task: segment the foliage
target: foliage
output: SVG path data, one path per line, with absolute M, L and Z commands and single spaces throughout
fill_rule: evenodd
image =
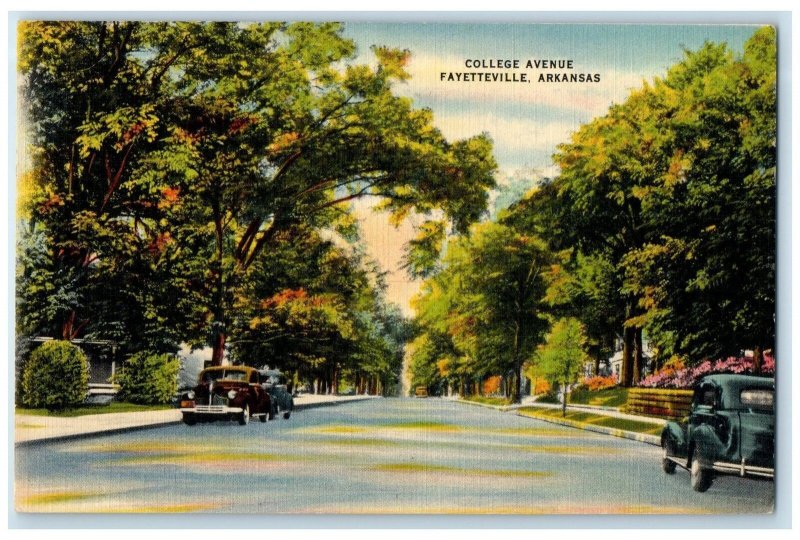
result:
M 584 347 L 586 338 L 583 328 L 578 320 L 573 318 L 563 318 L 555 322 L 547 336 L 544 344 L 540 345 L 537 349 L 534 361 L 536 373 L 545 378 L 553 384 L 558 383 L 564 386 L 577 381 L 587 357 Z
M 707 43 L 695 51 L 686 51 L 684 58 L 662 76 L 632 92 L 626 100 L 579 128 L 568 141 L 558 147 L 554 159 L 561 172 L 511 208 L 506 220 L 521 230 L 539 233 L 561 257 L 547 296 L 558 316 L 575 316 L 585 325 L 591 356 L 605 356 L 616 334 L 624 338 L 623 384 L 628 385 L 637 379 L 642 358 L 637 344 L 645 330 L 660 363 L 675 355 L 687 358 L 714 358 L 738 353 L 743 348 L 766 350 L 774 347 L 775 281 L 776 44 L 774 28 L 764 26 L 755 32 L 738 58 L 723 44 Z
M 585 378 L 581 383 L 586 389 L 592 392 L 617 386 L 618 381 L 616 376 L 611 375 L 609 376 L 594 376 Z
M 19 67 L 28 133 L 25 216 L 36 233 L 36 252 L 23 245 L 21 259 L 20 330 L 27 334 L 100 337 L 120 341 L 130 350 L 174 351 L 179 341 L 214 345 L 214 362 L 221 362 L 228 334 L 237 323 L 234 308 L 259 265 L 281 264 L 268 256 L 286 233 L 328 230 L 354 241 L 355 227 L 348 203 L 360 197 L 373 196 L 398 222 L 411 212 L 435 214 L 461 233 L 485 211 L 495 167 L 490 140 L 484 135 L 448 142 L 434 125 L 431 111 L 414 109 L 410 99 L 393 94 L 394 84 L 407 79 L 408 52 L 375 46 L 373 64 L 357 65 L 355 47 L 337 23 L 118 22 L 36 21 L 20 25 Z M 425 243 L 413 247 L 414 254 L 433 247 Z M 283 288 L 300 289 L 301 282 Z
M 141 352 L 130 357 L 116 374 L 115 382 L 121 386 L 117 397 L 121 400 L 137 404 L 149 405 L 169 403 L 178 388 L 178 376 L 180 369 L 180 363 L 176 357 L 168 354 Z
M 551 258 L 544 242 L 535 236 L 523 234 L 506 225 L 488 222 L 473 226 L 469 236 L 457 237 L 450 242 L 440 270 L 423 283 L 421 294 L 415 300 L 419 329 L 424 336 L 414 356 L 414 378 L 423 384 L 437 383 L 436 377 L 459 383 L 462 395 L 467 393 L 469 384 L 485 376 L 498 375 L 512 379 L 511 399 L 519 401 L 521 367 L 540 340 L 547 324 L 543 314 L 542 299 L 545 293 L 545 277 Z M 443 366 L 439 372 L 426 366 Z M 429 380 L 420 375 L 424 372 L 430 376 Z
M 32 352 L 22 371 L 22 405 L 32 408 L 45 408 L 49 410 L 62 410 L 82 403 L 87 395 L 89 375 L 87 358 L 81 350 L 67 341 L 53 341 L 46 342 Z
M 706 375 L 720 373 L 753 374 L 754 366 L 752 357 L 729 357 L 724 359 L 719 359 L 714 361 L 706 360 L 696 365 L 677 370 L 673 369 L 665 369 L 646 377 L 640 382 L 638 386 L 653 388 L 674 388 L 685 389 L 692 388 L 699 379 Z M 764 358 L 760 373 L 766 375 L 775 375 L 775 358 L 768 354 Z
M 501 376 L 495 375 L 487 378 L 483 381 L 482 388 L 482 395 L 491 395 L 497 393 L 500 389 L 502 378 Z

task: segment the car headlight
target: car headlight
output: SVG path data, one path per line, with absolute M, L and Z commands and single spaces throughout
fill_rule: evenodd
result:
M 227 395 L 230 400 L 231 398 L 231 400 L 235 398 L 237 394 L 237 391 L 233 390 L 230 390 Z
M 187 392 L 185 397 L 189 400 L 194 400 L 195 396 L 195 392 L 194 391 L 191 391 Z

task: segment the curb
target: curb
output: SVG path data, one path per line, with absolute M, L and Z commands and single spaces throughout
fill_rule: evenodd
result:
M 547 418 L 522 414 L 515 412 L 517 416 L 538 420 L 568 427 L 590 431 L 602 434 L 614 436 L 657 446 L 661 444 L 660 437 L 651 435 L 594 425 L 565 419 Z M 496 410 L 500 412 L 506 412 L 513 411 L 520 408 L 531 406 L 523 404 L 519 405 L 500 406 L 487 404 L 465 400 L 455 400 L 455 402 L 468 404 Z M 586 408 L 594 409 L 594 407 L 590 406 Z
M 480 407 L 487 408 L 495 410 L 502 412 L 507 412 L 516 409 L 523 405 L 516 406 L 512 405 L 508 405 L 502 406 L 476 402 L 467 400 L 458 399 L 453 401 L 457 403 L 461 403 Z
M 41 445 L 88 438 L 99 436 L 113 435 L 122 433 L 138 431 L 157 428 L 165 426 L 182 424 L 182 419 L 157 422 L 149 424 L 121 427 L 63 435 L 54 436 L 15 442 L 14 447 L 23 447 Z M 365 396 L 362 398 L 358 398 L 339 401 L 333 401 L 302 404 L 296 405 L 292 411 L 341 405 L 347 403 L 358 402 L 370 399 L 375 399 L 375 396 Z
M 517 416 L 538 420 L 564 426 L 618 437 L 658 446 L 662 445 L 659 436 L 639 433 L 589 424 L 566 419 L 548 418 L 521 414 L 517 411 Z

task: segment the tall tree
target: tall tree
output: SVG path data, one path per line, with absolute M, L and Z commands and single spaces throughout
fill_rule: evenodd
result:
M 346 213 L 347 202 L 366 195 L 379 197 L 398 220 L 413 209 L 423 214 L 437 210 L 461 232 L 484 211 L 495 168 L 490 142 L 485 136 L 449 143 L 433 125 L 430 111 L 413 109 L 410 100 L 393 95 L 392 84 L 409 76 L 403 68 L 410 53 L 376 46 L 376 67 L 352 64 L 355 49 L 338 24 L 280 23 L 81 23 L 39 22 L 21 28 L 20 68 L 25 82 L 25 101 L 32 142 L 32 176 L 37 185 L 31 213 L 47 217 L 48 243 L 57 265 L 79 275 L 67 281 L 76 291 L 63 297 L 77 299 L 58 313 L 59 333 L 72 338 L 80 332 L 89 313 L 85 281 L 96 263 L 117 256 L 112 250 L 101 251 L 98 237 L 108 234 L 112 224 L 135 236 L 159 243 L 175 262 L 173 277 L 187 282 L 185 289 L 197 308 L 188 312 L 197 336 L 204 337 L 214 346 L 214 363 L 222 362 L 237 289 L 247 280 L 254 261 L 268 254 L 278 234 L 299 224 L 334 228 Z

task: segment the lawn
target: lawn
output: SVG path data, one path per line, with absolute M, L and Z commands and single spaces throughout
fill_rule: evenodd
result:
M 570 393 L 569 398 L 569 403 L 578 404 L 583 404 L 618 408 L 622 406 L 627 402 L 628 392 L 628 388 L 616 387 L 593 391 L 583 390 Z
M 619 418 L 587 412 L 568 411 L 564 418 L 560 409 L 546 409 L 531 407 L 520 408 L 518 412 L 523 415 L 535 418 L 547 418 L 564 419 L 576 422 L 606 427 L 645 434 L 658 435 L 662 432 L 663 426 L 659 424 Z
M 466 401 L 470 401 L 484 404 L 500 406 L 506 406 L 511 404 L 510 400 L 505 398 L 495 397 L 488 397 L 475 395 L 473 396 L 468 396 L 462 399 Z
M 98 414 L 120 413 L 127 412 L 140 412 L 149 411 L 170 409 L 174 407 L 170 405 L 141 405 L 123 402 L 112 402 L 111 404 L 105 405 L 83 405 L 61 411 L 49 411 L 45 409 L 32 409 L 20 407 L 15 408 L 15 414 L 41 416 L 68 417 L 74 417 Z

